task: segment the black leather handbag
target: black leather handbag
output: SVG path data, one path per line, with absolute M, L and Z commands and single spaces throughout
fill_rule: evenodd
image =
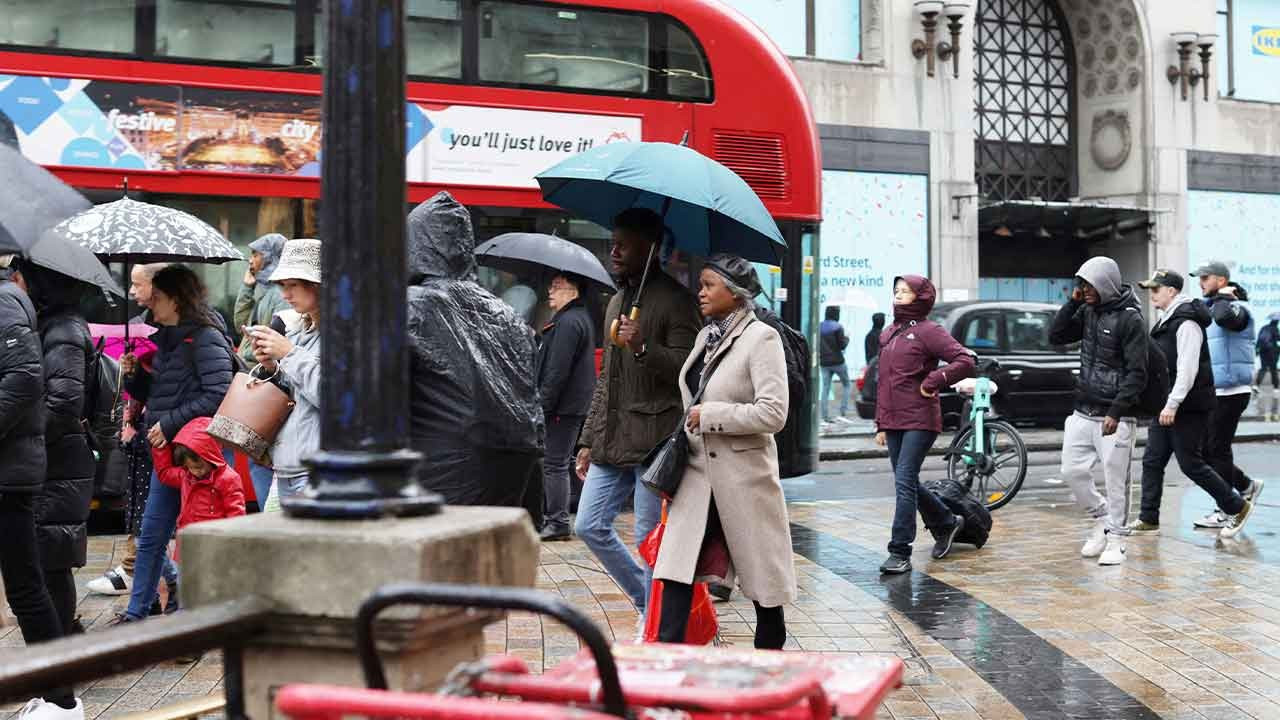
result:
M 706 388 L 712 373 L 721 360 L 727 355 L 738 336 L 730 341 L 730 346 L 725 348 L 704 371 L 697 391 L 693 396 L 676 430 L 652 449 L 644 459 L 643 464 L 646 469 L 640 478 L 642 485 L 664 500 L 671 500 L 677 492 L 683 479 L 688 457 L 689 442 L 685 429 L 690 410 L 698 404 Z M 754 317 L 747 322 L 754 322 Z

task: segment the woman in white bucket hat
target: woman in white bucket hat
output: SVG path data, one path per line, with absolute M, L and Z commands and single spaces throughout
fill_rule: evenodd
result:
M 305 489 L 308 473 L 302 461 L 318 449 L 320 417 L 320 335 L 318 324 L 320 319 L 321 243 L 316 239 L 295 239 L 286 242 L 278 264 L 269 280 L 280 285 L 282 296 L 300 317 L 300 322 L 283 335 L 266 326 L 254 326 L 246 329 L 251 338 L 255 358 L 269 372 L 278 372 L 278 382 L 290 395 L 295 405 L 272 447 L 271 454 L 275 476 L 265 510 L 278 510 L 278 498 L 291 496 Z

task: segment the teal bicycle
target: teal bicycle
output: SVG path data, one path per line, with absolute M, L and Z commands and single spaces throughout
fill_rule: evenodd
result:
M 992 397 L 999 387 L 989 378 L 999 367 L 993 360 L 981 365 L 979 376 L 958 383 L 955 387 L 961 394 L 971 396 L 965 403 L 964 422 L 957 431 L 944 455 L 947 465 L 947 477 L 965 487 L 971 496 L 990 510 L 1000 508 L 1012 500 L 1023 484 L 1028 467 L 1028 454 L 1025 442 L 1015 427 L 992 414 Z

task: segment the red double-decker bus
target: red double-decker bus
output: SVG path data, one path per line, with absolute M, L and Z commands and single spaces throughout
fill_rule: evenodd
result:
M 620 140 L 679 141 L 687 132 L 689 145 L 735 170 L 762 198 L 789 243 L 780 268 L 765 269 L 764 283 L 784 319 L 816 340 L 816 289 L 812 274 L 820 217 L 819 139 L 803 91 L 784 55 L 748 20 L 715 0 L 407 0 L 408 105 L 406 130 L 408 199 L 413 204 L 446 189 L 472 210 L 479 241 L 506 231 L 554 232 L 605 255 L 608 233 L 542 202 L 533 176 L 563 158 L 596 144 Z M 21 0 L 6 7 L 13 20 L 0 26 L 0 135 L 98 202 L 116 198 L 127 180 L 131 196 L 190 210 L 242 245 L 269 231 L 294 236 L 316 235 L 325 5 L 319 0 Z M 203 268 L 216 302 L 228 310 L 245 269 L 234 266 Z M 490 272 L 485 281 L 516 304 L 530 302 L 530 289 L 519 279 Z

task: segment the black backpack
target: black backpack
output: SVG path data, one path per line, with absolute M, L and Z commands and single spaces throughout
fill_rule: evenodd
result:
M 781 478 L 787 478 L 807 474 L 815 470 L 807 430 L 811 429 L 806 419 L 809 401 L 809 380 L 810 352 L 807 340 L 802 334 L 782 321 L 779 316 L 767 308 L 757 307 L 755 315 L 758 319 L 777 331 L 782 341 L 786 361 L 789 399 L 787 419 L 783 429 L 775 435 Z
M 86 377 L 83 413 L 83 423 L 92 449 L 96 451 L 101 459 L 108 457 L 118 444 L 121 415 L 119 411 L 120 389 L 120 368 L 117 361 L 104 353 L 105 338 L 101 338 L 88 354 L 89 360 Z
M 1147 360 L 1147 383 L 1139 398 L 1138 406 L 1135 411 L 1138 417 L 1157 417 L 1165 407 L 1171 388 L 1170 372 L 1167 357 L 1155 340 L 1148 334 L 1144 332 L 1146 340 Z
M 926 482 L 925 487 L 935 494 L 947 507 L 951 512 L 964 518 L 964 526 L 955 538 L 955 542 L 975 545 L 979 548 L 986 544 L 993 525 L 991 513 L 984 505 L 973 498 L 963 485 L 951 479 L 941 479 Z

